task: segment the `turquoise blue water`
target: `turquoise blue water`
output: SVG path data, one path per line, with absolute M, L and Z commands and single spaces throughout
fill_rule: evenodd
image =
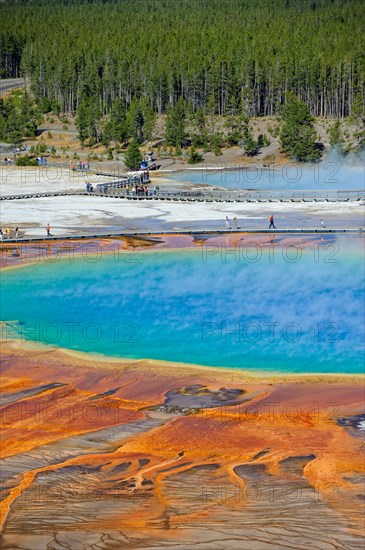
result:
M 45 262 L 2 273 L 1 318 L 7 321 L 19 321 L 17 328 L 22 337 L 77 350 L 130 358 L 147 358 L 214 366 L 299 372 L 359 373 L 363 370 L 364 357 L 362 344 L 364 332 L 364 258 L 358 248 L 343 240 L 336 251 L 303 251 L 296 262 L 294 253 L 288 253 L 286 260 L 278 248 L 273 256 L 266 251 L 255 263 L 255 250 L 245 251 L 239 256 L 220 252 L 205 256 L 206 250 L 154 251 L 136 253 L 133 264 L 123 256 L 104 255 L 96 263 L 77 258 L 71 263 L 66 259 L 53 263 Z
M 254 160 L 247 166 L 236 167 L 236 169 L 224 170 L 218 169 L 223 165 L 217 157 L 216 166 L 213 162 L 209 169 L 205 168 L 179 172 L 175 174 L 171 174 L 170 178 L 176 181 L 190 181 L 195 184 L 206 184 L 233 189 L 290 190 L 365 190 L 365 179 L 364 158 L 349 159 L 339 158 L 334 153 L 324 161 L 311 165 L 290 162 L 282 167 L 273 169 L 267 169 L 256 166 Z

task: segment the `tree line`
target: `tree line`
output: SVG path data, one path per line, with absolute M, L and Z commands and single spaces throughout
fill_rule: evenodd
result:
M 216 120 L 206 116 L 203 109 L 199 108 L 195 113 L 191 110 L 191 104 L 180 98 L 174 106 L 170 106 L 165 118 L 163 134 L 164 144 L 173 148 L 175 156 L 181 156 L 183 148 L 190 147 L 188 162 L 197 164 L 203 160 L 203 155 L 195 149 L 202 148 L 205 152 L 212 151 L 217 155 L 221 155 L 221 148 L 225 146 L 239 145 L 247 156 L 255 156 L 262 148 L 270 144 L 270 139 L 264 134 L 259 134 L 255 140 L 250 123 L 250 119 L 244 115 L 227 117 L 224 126 L 224 132 L 216 128 Z M 102 117 L 94 98 L 87 98 L 80 106 L 76 120 L 79 132 L 79 138 L 82 146 L 92 146 L 99 141 L 108 147 L 108 158 L 113 159 L 113 148 L 116 154 L 121 151 L 121 146 L 126 148 L 124 155 L 125 164 L 130 168 L 136 167 L 142 158 L 138 146 L 153 137 L 156 121 L 156 116 L 147 101 L 134 99 L 127 111 L 122 100 L 118 97 L 114 100 L 109 117 Z M 276 133 L 279 137 L 282 151 L 290 157 L 299 161 L 315 161 L 319 159 L 324 146 L 318 142 L 314 125 L 315 119 L 310 113 L 308 106 L 293 93 L 289 92 L 285 103 L 278 112 Z M 25 90 L 15 90 L 5 100 L 0 97 L 0 140 L 18 144 L 25 138 L 34 138 L 37 134 L 37 129 L 43 117 L 33 98 Z M 360 149 L 365 146 L 365 105 L 359 93 L 353 103 L 349 121 L 354 127 L 355 148 Z M 329 131 L 330 144 L 344 154 L 350 150 L 345 144 L 340 121 L 336 119 Z M 42 141 L 31 148 L 33 155 L 44 153 L 46 149 L 46 144 Z M 28 159 L 17 159 L 32 163 L 35 159 L 28 157 Z M 52 146 L 51 154 L 55 155 L 56 149 Z
M 150 113 L 165 114 L 182 99 L 193 112 L 231 116 L 244 113 L 246 117 L 275 115 L 291 91 L 308 106 L 312 115 L 342 118 L 350 115 L 355 96 L 365 96 L 365 60 L 363 44 L 364 12 L 362 0 L 224 0 L 106 0 L 43 0 L 33 1 L 20 0 L 0 2 L 0 76 L 6 77 L 28 76 L 38 103 L 43 110 L 81 114 L 82 119 L 91 108 L 103 116 L 122 106 L 126 112 L 134 105 L 143 104 L 141 117 L 153 118 Z M 101 129 L 95 128 L 96 136 Z

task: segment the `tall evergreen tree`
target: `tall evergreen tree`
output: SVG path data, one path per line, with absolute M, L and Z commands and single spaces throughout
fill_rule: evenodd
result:
M 98 142 L 101 136 L 100 124 L 101 114 L 97 97 L 93 96 L 91 97 L 84 97 L 79 106 L 77 113 L 76 122 L 79 132 L 79 138 L 82 144 L 88 139 L 90 144 Z
M 140 101 L 135 97 L 131 103 L 131 104 L 127 114 L 126 122 L 128 130 L 128 135 L 133 138 L 139 143 L 142 143 L 144 140 L 144 116 L 142 106 Z
M 126 112 L 124 102 L 118 97 L 113 101 L 112 105 L 109 119 L 104 126 L 103 131 L 103 141 L 106 146 L 111 141 L 123 143 L 127 139 L 128 135 L 128 131 L 126 119 Z
M 257 154 L 258 150 L 258 144 L 254 138 L 247 124 L 244 126 L 243 133 L 243 137 L 240 143 L 240 144 L 243 148 L 246 155 L 249 156 L 253 156 Z
M 151 106 L 147 98 L 141 99 L 141 108 L 143 116 L 143 133 L 144 139 L 149 140 L 152 136 L 155 128 L 156 122 L 156 115 Z
M 343 142 L 341 130 L 341 123 L 339 119 L 337 119 L 334 123 L 330 129 L 329 134 L 330 139 L 329 139 L 331 147 L 339 147 Z
M 208 134 L 206 124 L 206 116 L 204 110 L 201 106 L 195 112 L 190 115 L 192 131 L 191 132 L 191 139 L 193 147 L 206 147 L 208 142 Z
M 350 120 L 356 127 L 355 136 L 358 146 L 363 147 L 365 146 L 365 105 L 363 100 L 360 94 L 357 94 L 353 103 L 351 111 Z
M 314 126 L 314 118 L 310 113 L 306 104 L 293 94 L 289 92 L 286 103 L 281 111 L 280 116 L 283 122 L 280 134 L 280 141 L 282 150 L 292 158 L 301 161 L 312 161 L 317 160 L 321 155 L 316 143 L 316 134 Z
M 170 106 L 167 114 L 165 126 L 165 137 L 167 145 L 178 147 L 183 147 L 186 143 L 187 138 L 186 131 L 187 120 L 186 105 L 185 101 L 181 97 L 174 106 Z
M 7 129 L 7 110 L 4 103 L 3 99 L 0 96 L 0 137 L 1 141 L 6 139 Z
M 137 140 L 134 137 L 130 142 L 128 146 L 124 155 L 124 162 L 127 168 L 134 170 L 138 168 L 139 165 L 143 158 L 139 148 Z
M 36 134 L 37 128 L 40 123 L 41 119 L 40 114 L 34 102 L 30 97 L 28 93 L 24 93 L 20 98 L 19 102 L 18 115 L 20 118 L 21 125 L 23 129 L 23 133 L 24 137 L 34 137 Z

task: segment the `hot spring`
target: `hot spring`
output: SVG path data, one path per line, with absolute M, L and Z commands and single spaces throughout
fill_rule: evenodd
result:
M 138 251 L 132 258 L 122 255 L 104 254 L 95 261 L 86 261 L 84 257 L 66 258 L 51 262 L 45 261 L 2 272 L 1 317 L 7 324 L 3 329 L 3 338 L 16 334 L 23 339 L 37 341 L 70 349 L 132 359 L 144 358 L 218 367 L 267 370 L 296 373 L 362 373 L 364 364 L 363 338 L 364 332 L 364 259 L 362 237 L 337 237 L 336 243 L 326 247 L 321 244 L 313 248 L 261 248 L 253 244 L 247 247 L 227 249 L 210 244 L 194 249 Z
M 224 169 L 224 165 L 218 160 L 210 165 L 186 171 L 182 171 L 169 175 L 169 179 L 176 181 L 186 181 L 198 185 L 208 185 L 232 189 L 275 190 L 314 190 L 318 191 L 335 190 L 356 190 L 363 191 L 365 187 L 365 181 L 364 158 L 360 156 L 355 156 L 344 157 L 333 152 L 325 160 L 314 164 L 308 164 L 289 162 L 280 167 L 264 168 L 253 159 L 249 165 L 238 165 L 229 169 Z

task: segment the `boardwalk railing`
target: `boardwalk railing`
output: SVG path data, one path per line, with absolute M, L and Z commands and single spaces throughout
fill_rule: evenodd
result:
M 24 243 L 40 243 L 56 241 L 76 241 L 84 239 L 117 238 L 139 237 L 143 238 L 163 236 L 186 235 L 198 236 L 211 235 L 244 234 L 267 234 L 271 236 L 279 234 L 284 235 L 288 234 L 309 235 L 353 234 L 360 235 L 364 234 L 364 228 L 331 228 L 333 229 L 301 228 L 265 229 L 252 229 L 248 228 L 232 229 L 224 229 L 214 228 L 212 229 L 193 229 L 142 231 L 144 230 L 132 231 L 108 232 L 86 233 L 70 235 L 66 234 L 49 237 L 24 237 L 16 239 L 14 238 L 7 239 L 0 243 L 0 249 L 7 251 L 7 244 L 13 244 L 18 245 Z
M 269 202 L 273 201 L 278 202 L 307 202 L 330 201 L 339 202 L 358 201 L 365 200 L 365 191 L 359 190 L 353 190 L 305 191 L 296 191 L 280 190 L 276 191 L 266 190 L 245 190 L 239 191 L 232 190 L 226 191 L 222 190 L 180 191 L 161 191 L 155 195 L 141 196 L 133 195 L 130 190 L 127 194 L 125 188 L 114 192 L 111 188 L 107 195 L 118 196 L 122 196 L 129 199 L 152 199 L 181 201 L 204 202 Z
M 152 200 L 194 202 L 334 202 L 365 201 L 365 190 L 329 190 L 323 191 L 303 190 L 299 191 L 281 190 L 213 190 L 169 191 L 160 191 L 155 194 L 150 188 L 147 194 L 138 195 L 125 188 L 123 180 L 110 184 L 99 186 L 92 193 L 85 190 L 72 190 L 22 193 L 10 195 L 4 195 L 0 197 L 0 200 L 11 200 L 44 197 L 85 195 L 97 197 L 121 198 L 131 200 Z

